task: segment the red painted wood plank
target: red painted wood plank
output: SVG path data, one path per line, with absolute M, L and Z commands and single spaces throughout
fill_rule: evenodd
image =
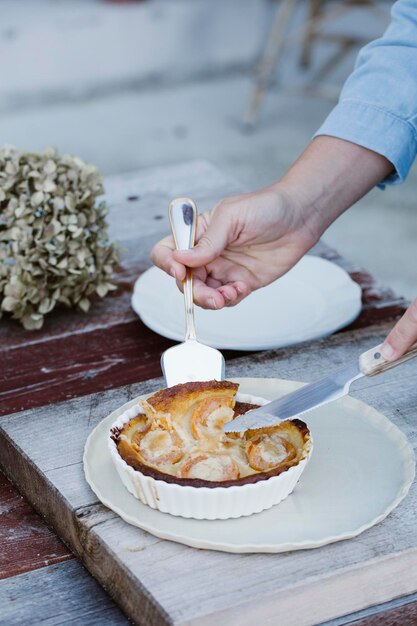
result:
M 356 621 L 350 622 L 351 626 L 417 626 L 417 602 L 415 601 L 408 604 L 365 618 Z
M 2 579 L 66 560 L 74 558 L 71 552 L 45 524 L 42 519 L 4 476 L 0 472 L 0 579 Z
M 155 377 L 161 375 L 159 360 L 161 352 L 173 343 L 160 337 L 142 325 L 139 321 L 135 321 L 89 332 L 79 335 L 71 335 L 33 344 L 29 346 L 18 346 L 2 353 L 2 371 L 0 375 L 0 386 L 1 414 L 10 413 L 37 406 L 62 401 L 66 399 Z

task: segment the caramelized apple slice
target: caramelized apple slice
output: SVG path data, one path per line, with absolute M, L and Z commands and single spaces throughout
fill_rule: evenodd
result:
M 247 442 L 245 447 L 248 460 L 251 467 L 258 471 L 266 471 L 277 467 L 285 463 L 291 462 L 298 456 L 295 447 L 288 441 L 275 432 L 265 433 L 252 435 Z
M 206 399 L 198 403 L 191 417 L 191 428 L 194 438 L 200 440 L 214 437 L 217 442 L 222 439 L 222 425 L 233 418 L 234 413 L 233 408 L 234 399 L 226 396 L 219 396 Z
M 234 460 L 228 455 L 211 453 L 195 453 L 187 458 L 180 468 L 178 474 L 181 478 L 191 478 L 215 481 L 222 481 L 238 479 L 240 475 L 238 466 Z
M 183 442 L 177 432 L 173 429 L 153 428 L 145 433 L 140 439 L 138 445 L 138 450 L 142 458 L 148 463 L 157 466 L 168 464 L 174 464 L 181 460 L 184 454 Z
M 120 432 L 136 449 L 142 436 L 146 432 L 150 429 L 152 423 L 150 419 L 144 414 L 140 414 L 132 419 L 126 424 L 123 427 Z

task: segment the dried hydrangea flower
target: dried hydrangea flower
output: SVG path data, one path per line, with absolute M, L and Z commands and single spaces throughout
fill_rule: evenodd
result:
M 70 307 L 76 306 L 83 311 L 88 311 L 93 294 L 103 297 L 116 287 L 111 283 L 111 277 L 118 260 L 117 248 L 108 239 L 106 219 L 107 209 L 105 203 L 96 201 L 103 192 L 102 179 L 96 167 L 85 163 L 81 159 L 67 155 L 60 156 L 55 150 L 49 148 L 40 153 L 22 152 L 10 146 L 0 149 L 0 317 L 3 312 L 8 312 L 28 329 L 38 329 L 42 327 L 44 316 L 55 308 L 58 304 Z

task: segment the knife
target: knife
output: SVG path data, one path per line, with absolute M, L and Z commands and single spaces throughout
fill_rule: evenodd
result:
M 417 343 L 414 343 L 401 358 L 393 361 L 386 361 L 381 354 L 381 344 L 361 354 L 357 362 L 313 383 L 306 385 L 300 389 L 273 401 L 261 407 L 247 412 L 224 424 L 223 432 L 243 432 L 249 429 L 256 429 L 275 425 L 282 420 L 291 418 L 338 399 L 348 394 L 351 384 L 364 376 L 371 377 L 395 367 L 408 360 L 417 356 Z

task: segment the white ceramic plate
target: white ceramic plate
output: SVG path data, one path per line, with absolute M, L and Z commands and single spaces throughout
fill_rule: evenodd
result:
M 258 552 L 278 552 L 316 547 L 355 536 L 384 519 L 405 497 L 414 478 L 415 462 L 413 449 L 399 429 L 383 415 L 360 401 L 347 397 L 336 402 L 312 411 L 307 419 L 315 444 L 313 455 L 293 493 L 280 504 L 267 511 L 238 519 L 208 521 L 179 518 L 153 510 L 136 499 L 123 486 L 111 462 L 107 443 L 108 429 L 117 416 L 137 402 L 137 398 L 126 404 L 102 421 L 90 435 L 85 446 L 84 467 L 87 481 L 99 499 L 127 522 L 160 537 L 195 547 L 241 553 Z M 272 399 L 298 388 L 299 383 L 274 379 L 236 379 L 242 392 Z
M 222 349 L 257 350 L 283 347 L 329 335 L 352 322 L 361 311 L 361 289 L 342 268 L 322 258 L 307 255 L 284 276 L 270 285 L 253 293 L 236 307 L 226 308 L 219 311 L 210 311 L 196 307 L 196 324 L 198 340 L 207 345 Z M 185 329 L 183 296 L 177 289 L 174 279 L 157 268 L 153 267 L 140 276 L 135 284 L 131 302 L 133 308 L 146 325 L 159 334 L 174 340 L 183 341 Z

